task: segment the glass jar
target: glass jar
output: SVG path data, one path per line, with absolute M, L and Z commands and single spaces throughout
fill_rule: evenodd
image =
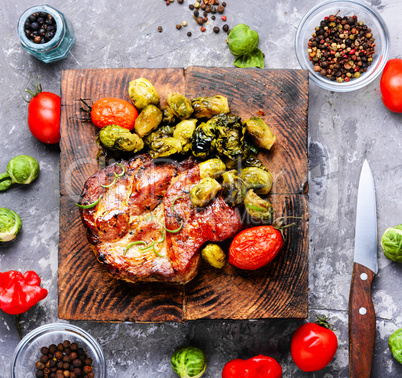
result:
M 61 12 L 50 6 L 45 4 L 32 7 L 26 10 L 21 16 L 18 23 L 18 33 L 21 44 L 29 53 L 44 62 L 48 63 L 63 59 L 66 57 L 75 43 L 75 39 L 72 26 L 68 19 Z M 39 12 L 44 12 L 50 14 L 54 19 L 56 23 L 56 32 L 53 38 L 46 43 L 40 44 L 35 43 L 26 37 L 24 27 L 25 23 L 31 14 Z

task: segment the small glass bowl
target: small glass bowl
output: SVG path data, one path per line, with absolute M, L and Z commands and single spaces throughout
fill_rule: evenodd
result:
M 96 378 L 106 378 L 106 364 L 104 355 L 100 346 L 96 340 L 86 332 L 80 328 L 71 324 L 57 323 L 52 323 L 36 328 L 24 337 L 17 346 L 14 352 L 11 368 L 11 378 L 34 378 L 36 373 L 35 363 L 40 359 L 41 354 L 40 349 L 45 346 L 48 347 L 52 344 L 57 345 L 68 339 L 71 343 L 75 342 L 86 351 L 87 355 L 93 360 L 92 367 Z
M 295 40 L 295 48 L 297 58 L 301 67 L 308 70 L 311 78 L 316 84 L 325 89 L 337 92 L 347 92 L 357 90 L 362 88 L 374 80 L 382 71 L 388 59 L 390 44 L 390 40 L 389 31 L 384 21 L 378 13 L 373 9 L 362 3 L 349 0 L 340 1 L 334 0 L 329 0 L 317 5 L 306 14 L 301 21 L 297 30 Z M 376 46 L 372 64 L 368 67 L 367 72 L 362 73 L 359 78 L 355 78 L 347 82 L 338 83 L 330 80 L 326 77 L 321 76 L 319 72 L 315 72 L 313 68 L 313 63 L 309 60 L 308 47 L 308 42 L 312 35 L 315 31 L 315 27 L 320 25 L 320 23 L 324 18 L 337 13 L 341 16 L 357 16 L 358 21 L 363 21 L 372 31 Z

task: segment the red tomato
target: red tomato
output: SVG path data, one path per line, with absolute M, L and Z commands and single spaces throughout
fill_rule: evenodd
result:
M 319 370 L 327 366 L 334 356 L 337 350 L 338 344 L 337 338 L 333 331 L 315 323 L 306 323 L 298 328 L 293 335 L 291 343 L 291 354 L 294 361 L 297 366 L 304 371 L 309 372 Z
M 386 64 L 382 74 L 380 85 L 383 103 L 388 109 L 394 112 L 401 113 L 402 111 L 402 59 L 391 59 Z
M 120 126 L 130 130 L 134 128 L 135 121 L 138 115 L 137 109 L 130 103 L 124 100 L 116 98 L 102 98 L 94 103 L 91 109 L 91 119 L 94 125 L 100 128 L 112 124 Z
M 61 99 L 58 95 L 48 92 L 41 92 L 36 95 L 30 100 L 28 108 L 28 124 L 31 132 L 36 138 L 42 142 L 50 144 L 58 143 L 60 139 L 60 117 Z
M 229 263 L 239 268 L 249 270 L 254 270 L 262 267 L 271 262 L 281 249 L 284 243 L 281 232 L 276 229 L 272 226 L 260 226 L 256 227 L 250 228 L 239 233 L 233 240 L 229 249 Z
M 239 359 L 235 359 L 226 363 L 223 369 L 222 374 L 222 378 L 282 378 L 282 368 L 280 364 L 273 358 L 261 355 L 259 355 L 254 357 L 247 360 Z

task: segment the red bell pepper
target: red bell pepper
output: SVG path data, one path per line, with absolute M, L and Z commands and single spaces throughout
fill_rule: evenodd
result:
M 235 359 L 226 363 L 223 369 L 222 374 L 222 378 L 282 378 L 282 368 L 280 364 L 274 359 L 263 355 L 259 355 L 254 357 L 247 360 L 239 359 Z
M 47 296 L 48 292 L 46 289 L 40 287 L 41 279 L 34 271 L 27 271 L 24 275 L 18 271 L 12 270 L 11 271 L 2 273 L 0 271 L 0 309 L 9 314 L 16 315 L 24 313 L 41 300 Z

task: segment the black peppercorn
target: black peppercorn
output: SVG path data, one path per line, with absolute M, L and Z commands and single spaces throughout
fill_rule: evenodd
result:
M 192 4 L 190 4 L 189 7 L 190 10 L 194 10 L 194 5 Z
M 217 18 L 213 15 L 212 17 L 211 15 L 211 19 L 214 20 Z
M 188 33 L 187 31 L 187 36 L 191 37 L 192 35 L 193 34 L 189 31 Z
M 197 17 L 199 16 L 199 11 L 197 10 L 194 11 L 194 16 Z
M 224 27 L 222 27 L 225 32 L 227 32 L 229 30 L 229 26 L 226 24 L 224 25 L 222 26 Z
M 213 29 L 213 30 L 215 33 L 219 33 L 220 29 L 218 26 L 215 26 Z
M 226 7 L 227 3 L 226 5 L 226 2 L 222 2 L 222 6 L 225 7 Z

